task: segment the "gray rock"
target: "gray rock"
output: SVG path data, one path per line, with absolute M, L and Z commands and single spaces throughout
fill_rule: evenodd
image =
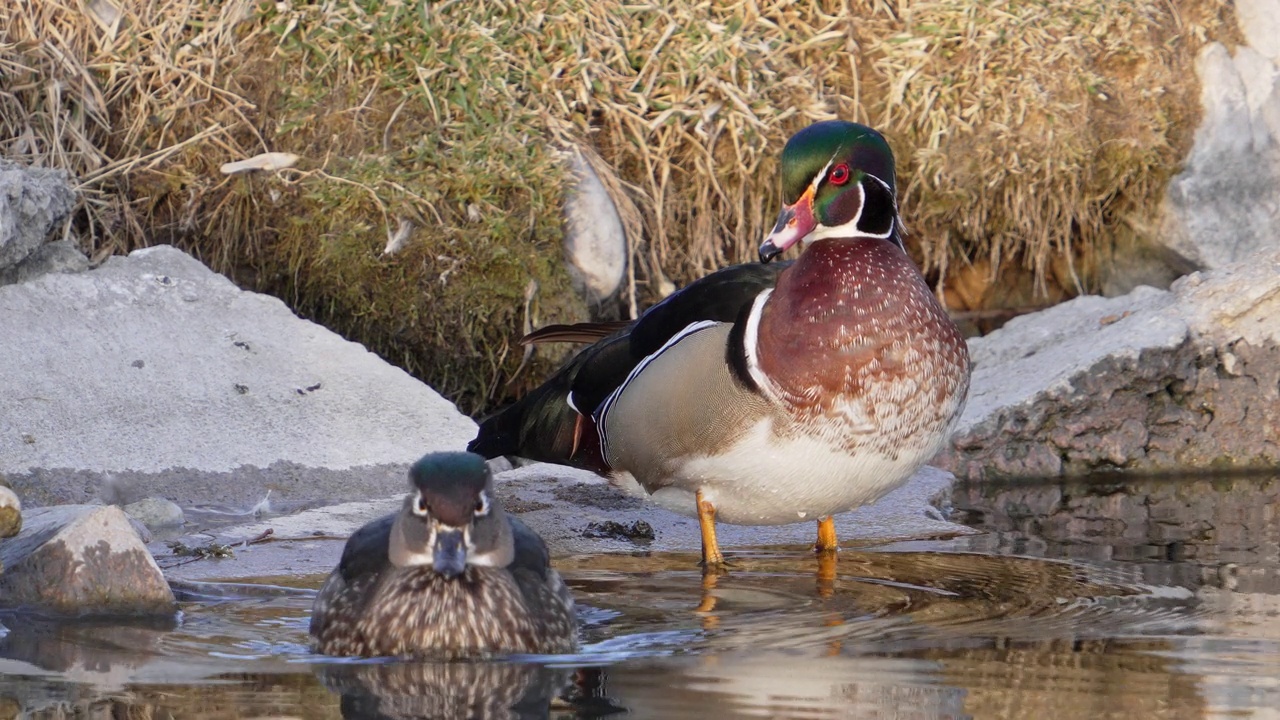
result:
M 24 530 L 16 537 L 0 544 L 0 559 L 6 571 L 0 577 L 0 603 L 9 608 L 31 608 L 47 614 L 73 615 L 92 614 L 170 614 L 175 611 L 174 598 L 159 568 L 121 510 L 111 506 L 62 506 L 27 510 Z
M 131 516 L 127 516 L 131 526 L 144 544 L 150 544 L 154 539 L 154 535 L 147 526 L 137 519 Z
M 488 459 L 487 464 L 490 472 L 496 475 L 503 472 L 509 471 L 515 467 L 511 459 L 505 456 L 498 456 L 500 457 Z
M 15 536 L 22 528 L 22 510 L 19 498 L 7 485 L 0 485 L 0 538 L 6 538 Z
M 1216 466 L 1257 466 L 1280 463 L 1280 251 L 1272 250 L 1244 263 L 1179 279 L 1168 292 L 1145 287 L 1119 298 L 1081 297 L 1037 314 L 1017 318 L 995 333 L 970 341 L 974 372 L 969 401 L 950 450 L 938 462 L 966 479 L 1077 474 L 1112 469 L 1159 470 Z
M 175 503 L 164 498 L 149 497 L 136 502 L 125 505 L 123 509 L 130 517 L 138 521 L 151 530 L 181 526 L 185 521 L 183 510 Z
M 364 349 L 311 322 L 299 319 L 278 299 L 242 290 L 186 254 L 163 245 L 112 259 L 89 273 L 47 275 L 0 290 L 0 445 L 0 468 L 29 506 L 101 500 L 123 504 L 161 495 L 189 509 L 194 504 L 216 504 L 218 512 L 234 515 L 259 508 L 270 490 L 270 505 L 277 510 L 319 500 L 342 501 L 400 491 L 406 466 L 429 450 L 462 449 L 475 432 L 475 424 L 428 387 Z
M 617 293 L 623 279 L 628 257 L 626 237 L 622 220 L 613 201 L 599 177 L 580 151 L 576 149 L 570 152 L 570 163 L 579 182 L 570 193 L 565 206 L 564 250 L 570 276 L 576 290 L 591 304 L 597 306 Z
M 89 268 L 89 260 L 72 241 L 55 241 L 42 244 L 35 248 L 26 258 L 14 265 L 6 268 L 0 268 L 0 285 L 5 285 L 23 282 L 48 273 L 60 273 L 83 272 Z
M 1169 183 L 1163 203 L 1157 239 L 1181 262 L 1200 269 L 1217 268 L 1246 259 L 1255 253 L 1276 247 L 1280 232 L 1280 67 L 1253 47 L 1239 46 L 1234 57 L 1221 43 L 1210 43 L 1202 49 L 1195 63 L 1201 84 L 1202 119 L 1184 170 Z
M 1154 238 L 1134 237 L 1131 242 L 1120 241 L 1113 249 L 1108 259 L 1100 270 L 1100 294 L 1107 297 L 1114 297 L 1126 294 L 1141 286 L 1166 289 L 1178 278 L 1197 270 L 1197 266 L 1162 245 Z
M 24 166 L 0 157 L 0 269 L 7 268 L 21 261 L 43 242 L 54 227 L 65 219 L 74 205 L 75 196 L 67 174 L 61 170 Z

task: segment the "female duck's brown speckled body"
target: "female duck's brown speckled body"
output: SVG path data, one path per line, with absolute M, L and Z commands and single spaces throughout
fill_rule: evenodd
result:
M 442 659 L 473 658 L 512 653 L 568 653 L 576 647 L 573 601 L 559 574 L 550 567 L 546 546 L 534 532 L 518 520 L 505 514 L 492 494 L 488 469 L 482 457 L 468 453 L 442 453 L 423 457 L 409 472 L 414 487 L 399 513 L 369 523 L 350 537 L 339 565 L 324 584 L 315 602 L 310 629 L 318 653 L 349 656 L 421 656 Z

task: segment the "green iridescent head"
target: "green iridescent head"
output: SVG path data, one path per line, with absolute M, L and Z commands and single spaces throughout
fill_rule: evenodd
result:
M 795 134 L 784 147 L 781 160 L 782 187 L 784 204 L 775 227 L 760 248 L 761 260 L 766 262 L 795 244 L 830 237 L 877 237 L 899 243 L 895 177 L 893 153 L 883 135 L 870 127 L 845 121 L 827 121 L 814 124 Z

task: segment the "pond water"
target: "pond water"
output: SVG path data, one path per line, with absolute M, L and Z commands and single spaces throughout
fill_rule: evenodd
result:
M 953 514 L 983 534 L 843 550 L 835 563 L 820 562 L 801 547 L 733 548 L 730 573 L 704 579 L 690 554 L 570 557 L 557 562 L 580 602 L 584 646 L 578 655 L 467 664 L 335 661 L 307 654 L 307 617 L 320 577 L 184 587 L 181 618 L 160 624 L 50 624 L 27 618 L 0 618 L 0 717 L 192 718 L 485 717 L 790 718 L 1280 718 L 1280 477 L 1105 479 L 956 487 Z

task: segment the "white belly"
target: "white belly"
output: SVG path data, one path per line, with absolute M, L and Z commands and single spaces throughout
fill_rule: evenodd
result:
M 899 447 L 896 459 L 867 448 L 850 453 L 834 451 L 830 445 L 807 436 L 779 437 L 773 434 L 772 421 L 763 420 L 746 433 L 727 452 L 713 456 L 688 456 L 668 465 L 669 476 L 657 478 L 632 477 L 629 473 L 617 473 L 612 477 L 618 486 L 638 494 L 648 495 L 656 504 L 685 515 L 696 516 L 695 494 L 699 489 L 717 511 L 717 519 L 731 524 L 754 525 L 777 525 L 812 520 L 849 510 L 874 501 L 902 484 L 940 449 L 946 433 L 918 447 Z

